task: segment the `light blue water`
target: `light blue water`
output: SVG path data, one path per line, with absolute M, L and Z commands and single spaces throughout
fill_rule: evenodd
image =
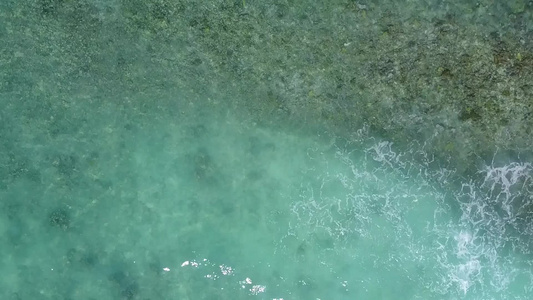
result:
M 324 131 L 305 132 L 259 125 L 254 120 L 216 104 L 194 104 L 185 97 L 176 97 L 176 107 L 165 113 L 137 113 L 131 109 L 112 104 L 92 108 L 69 107 L 66 115 L 83 119 L 75 133 L 62 133 L 52 136 L 39 127 L 19 123 L 5 146 L 12 149 L 12 160 L 24 161 L 20 176 L 7 183 L 2 191 L 0 292 L 3 299 L 530 299 L 532 278 L 529 234 L 530 224 L 519 223 L 529 214 L 520 207 L 530 200 L 532 165 L 518 162 L 501 163 L 480 167 L 476 177 L 458 183 L 454 173 L 424 155 L 424 145 L 414 144 L 401 153 L 393 143 L 373 137 L 365 127 L 353 132 L 349 142 Z

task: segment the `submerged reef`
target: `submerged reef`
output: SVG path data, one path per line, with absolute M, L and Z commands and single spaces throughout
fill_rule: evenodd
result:
M 1 41 L 12 46 L 11 55 L 2 56 L 3 71 L 0 92 L 38 97 L 73 90 L 109 95 L 117 93 L 145 111 L 153 107 L 165 107 L 170 100 L 161 100 L 157 104 L 135 103 L 135 95 L 159 95 L 166 90 L 185 89 L 201 95 L 210 93 L 242 95 L 233 99 L 219 99 L 230 107 L 239 107 L 247 110 L 252 118 L 266 123 L 281 122 L 288 119 L 302 127 L 308 126 L 310 120 L 346 136 L 366 125 L 385 138 L 400 144 L 412 140 L 424 143 L 427 150 L 444 159 L 453 157 L 452 166 L 460 170 L 470 169 L 474 160 L 490 158 L 497 148 L 521 152 L 532 148 L 533 108 L 533 64 L 532 1 L 518 0 L 501 2 L 487 1 L 466 2 L 412 1 L 400 4 L 387 0 L 377 2 L 340 0 L 318 3 L 314 1 L 300 1 L 296 4 L 285 1 L 274 2 L 219 0 L 198 5 L 197 1 L 181 0 L 118 1 L 102 3 L 88 0 L 70 1 L 41 0 L 3 3 L 4 18 L 9 15 L 10 21 L 0 32 Z M 10 73 L 22 68 L 32 71 L 32 76 Z M 73 99 L 57 99 L 61 108 Z M 25 24 L 23 33 L 17 24 Z

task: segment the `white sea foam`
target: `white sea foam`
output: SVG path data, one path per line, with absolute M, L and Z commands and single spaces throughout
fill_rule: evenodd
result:
M 423 149 L 412 150 L 408 153 L 400 153 L 391 142 L 376 141 L 361 151 L 338 146 L 335 152 L 335 160 L 320 157 L 324 152 L 313 153 L 314 162 L 328 161 L 321 165 L 313 165 L 313 170 L 326 170 L 317 174 L 315 180 L 302 185 L 300 197 L 293 202 L 291 207 L 296 219 L 291 226 L 293 236 L 305 235 L 310 236 L 317 231 L 326 232 L 333 238 L 337 255 L 341 256 L 344 250 L 356 252 L 351 254 L 354 259 L 371 260 L 375 252 L 388 251 L 387 264 L 374 263 L 399 274 L 405 274 L 435 294 L 453 298 L 482 299 L 524 299 L 519 296 L 509 296 L 509 290 L 518 277 L 533 278 L 529 269 L 518 267 L 519 253 L 529 251 L 525 239 L 521 241 L 519 235 L 533 232 L 533 222 L 518 224 L 530 208 L 533 200 L 532 166 L 528 163 L 513 162 L 506 165 L 493 164 L 480 170 L 483 179 L 467 178 L 456 191 L 451 184 L 455 172 L 444 167 L 432 168 L 433 158 L 424 154 Z M 413 161 L 412 154 L 423 158 L 422 163 Z M 418 273 L 412 272 L 412 264 L 418 265 Z

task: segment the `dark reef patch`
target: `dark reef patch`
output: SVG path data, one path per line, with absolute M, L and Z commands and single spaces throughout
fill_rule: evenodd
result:
M 49 224 L 54 227 L 57 227 L 61 229 L 66 230 L 70 228 L 71 226 L 71 219 L 70 215 L 67 210 L 66 210 L 62 208 L 58 208 L 51 212 L 48 217 Z

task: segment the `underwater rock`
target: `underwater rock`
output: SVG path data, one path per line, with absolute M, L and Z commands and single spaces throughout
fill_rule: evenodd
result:
M 59 155 L 55 161 L 54 164 L 61 175 L 68 177 L 72 176 L 75 173 L 77 164 L 77 160 L 75 156 L 71 155 Z
M 94 252 L 80 248 L 72 248 L 67 251 L 65 257 L 67 264 L 75 264 L 82 267 L 91 268 L 98 264 L 99 260 L 98 255 Z
M 49 224 L 52 226 L 60 228 L 64 230 L 65 230 L 69 228 L 71 224 L 71 220 L 69 214 L 65 209 L 61 208 L 60 208 L 53 211 L 49 214 Z
M 120 290 L 120 294 L 123 299 L 134 299 L 137 294 L 139 290 L 139 286 L 137 282 L 129 275 L 129 273 L 122 270 L 119 270 L 114 272 L 109 276 L 109 280 L 116 284 Z
M 138 284 L 134 281 L 132 282 L 130 282 L 124 286 L 121 287 L 121 296 L 128 300 L 133 299 L 137 295 L 139 288 Z

